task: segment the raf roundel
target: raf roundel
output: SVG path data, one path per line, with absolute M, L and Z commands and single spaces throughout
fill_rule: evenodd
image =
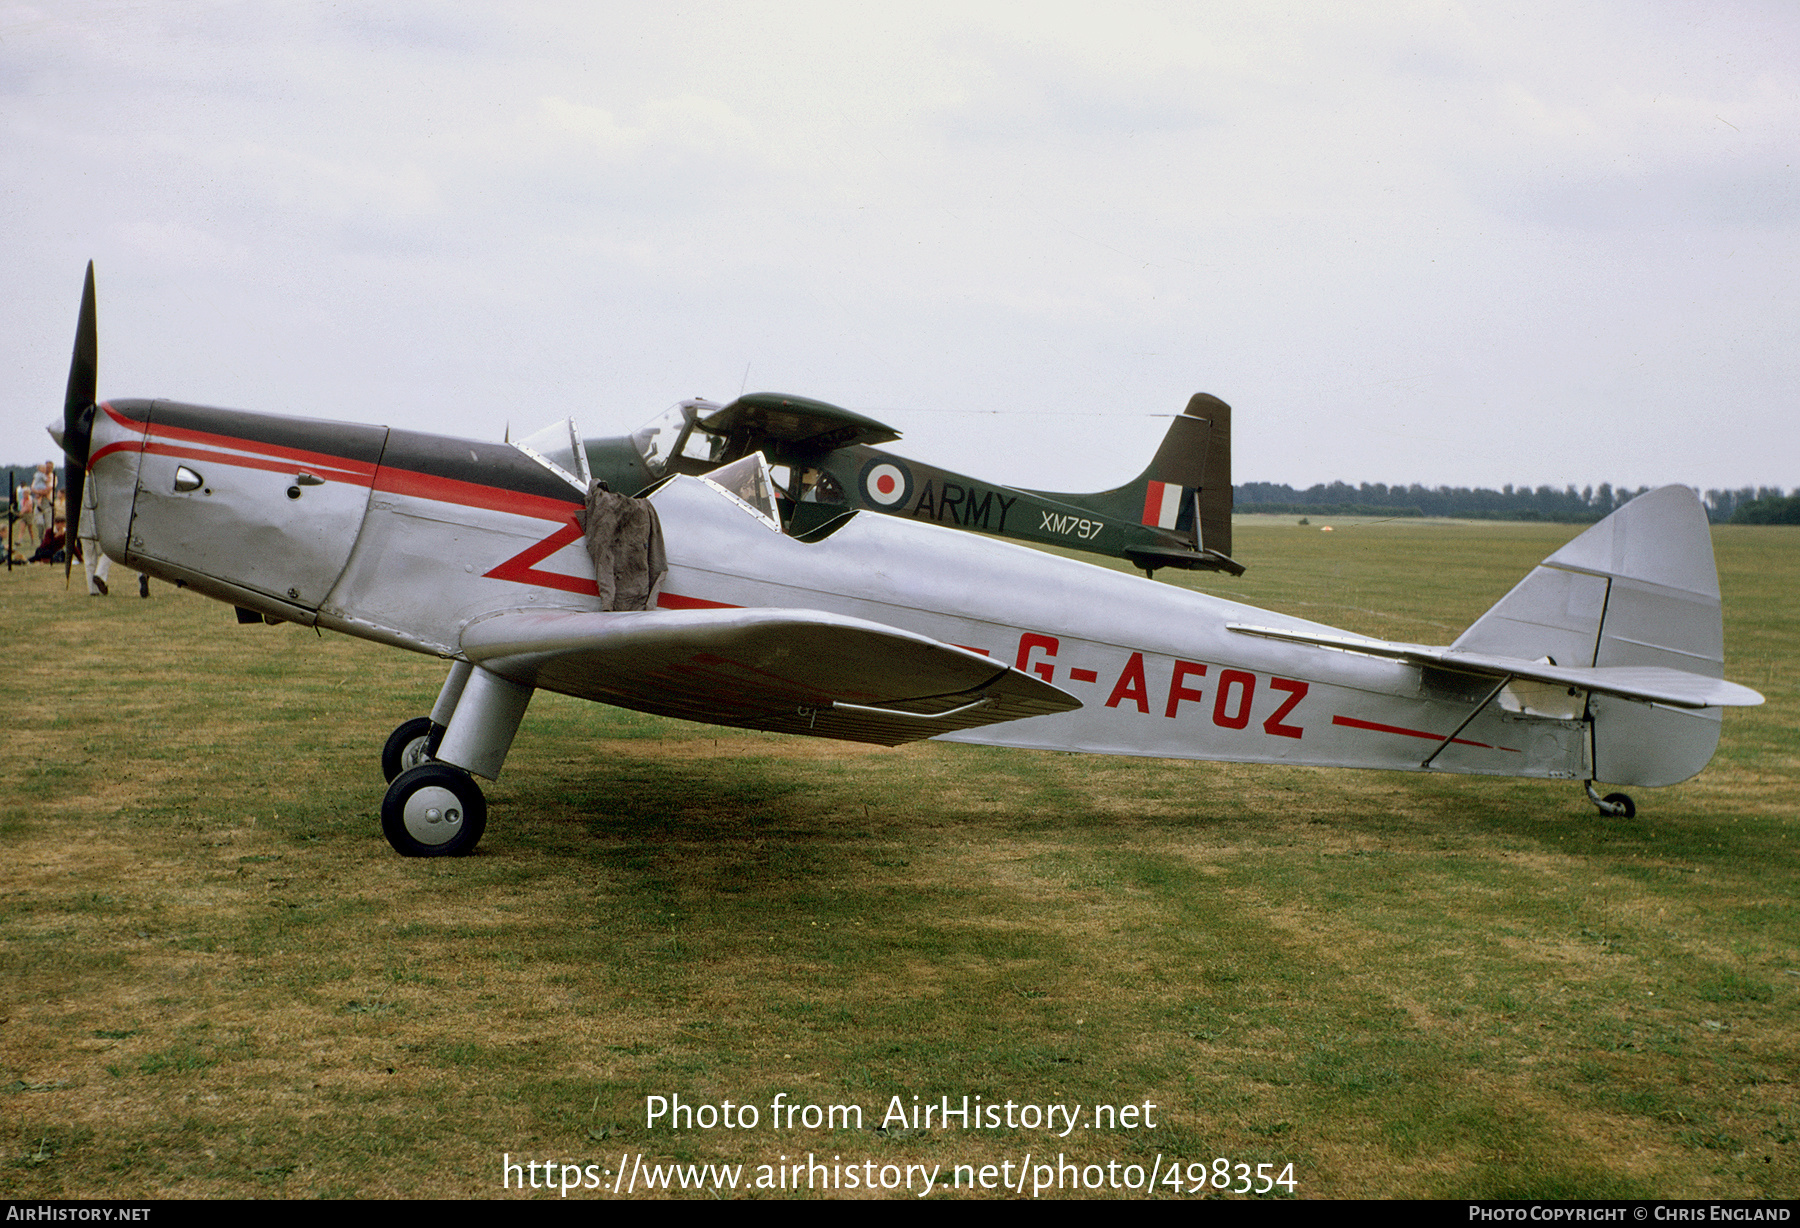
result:
M 891 460 L 879 459 L 868 463 L 861 475 L 862 494 L 870 503 L 884 507 L 892 507 L 904 503 L 912 493 L 912 478 L 907 469 Z

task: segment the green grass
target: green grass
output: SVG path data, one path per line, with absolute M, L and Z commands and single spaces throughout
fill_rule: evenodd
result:
M 1800 579 L 1800 530 L 1724 527 L 1714 533 L 1726 595 L 1728 672 L 1771 702 L 1727 714 L 1719 756 L 1694 782 L 1639 793 L 1636 821 L 1599 820 L 1574 785 L 1065 756 L 930 744 L 890 751 L 694 726 L 539 695 L 490 800 L 490 829 L 477 857 L 405 862 L 379 836 L 377 751 L 392 726 L 429 708 L 442 672 L 434 662 L 292 627 L 237 627 L 228 609 L 158 586 L 152 602 L 71 596 L 41 567 L 2 580 L 14 717 L 0 755 L 0 826 L 10 864 L 0 891 L 0 960 L 9 988 L 0 1035 L 0 1192 L 9 1197 L 494 1196 L 503 1154 L 612 1167 L 620 1155 L 753 1165 L 810 1152 L 878 1163 L 985 1164 L 1062 1150 L 1078 1162 L 1292 1163 L 1300 1197 L 1793 1197 L 1800 1186 L 1795 1045 L 1800 937 L 1794 906 L 1800 759 L 1800 638 L 1788 602 Z M 1386 638 L 1446 642 L 1574 530 L 1559 525 L 1240 525 L 1244 578 L 1198 582 L 1210 591 Z M 1155 1131 L 873 1130 L 893 1096 L 1157 1106 Z M 687 1102 L 763 1105 L 754 1131 L 647 1129 L 644 1098 L 677 1093 Z M 766 1109 L 777 1094 L 802 1103 L 863 1105 L 867 1129 L 771 1129 Z

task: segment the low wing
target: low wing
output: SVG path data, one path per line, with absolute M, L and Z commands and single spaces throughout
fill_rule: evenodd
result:
M 1243 634 L 1406 661 L 1461 672 L 1494 677 L 1512 677 L 1681 707 L 1752 706 L 1765 702 L 1763 696 L 1748 687 L 1668 667 L 1643 666 L 1568 667 L 1510 657 L 1370 639 L 1351 635 L 1336 635 L 1232 623 L 1227 629 Z
M 1079 708 L 1081 702 L 1057 687 L 971 651 L 866 620 L 808 610 L 722 609 L 594 613 L 570 612 L 509 612 L 473 624 L 464 631 L 462 646 L 469 659 L 514 682 L 618 706 L 701 722 L 892 745 L 974 727 Z

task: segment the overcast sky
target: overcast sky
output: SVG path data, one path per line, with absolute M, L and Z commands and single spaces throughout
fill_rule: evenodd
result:
M 60 406 L 85 261 L 98 264 L 101 397 L 148 396 L 493 438 L 574 411 L 587 434 L 625 433 L 680 397 L 774 389 L 869 412 L 906 432 L 897 450 L 1020 486 L 1089 490 L 1134 476 L 1190 393 L 1205 389 L 1234 404 L 1237 481 L 1799 485 L 1800 5 L 1727 3 L 902 5 L 873 17 L 841 4 L 520 4 L 101 2 L 0 3 L 0 461 L 42 460 Z

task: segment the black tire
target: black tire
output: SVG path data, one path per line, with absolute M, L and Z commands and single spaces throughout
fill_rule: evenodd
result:
M 1615 817 L 1621 817 L 1625 819 L 1631 819 L 1635 817 L 1635 804 L 1630 796 L 1622 793 L 1613 793 L 1605 796 L 1604 801 L 1621 809 Z
M 384 745 L 381 755 L 381 764 L 384 778 L 389 784 L 407 769 L 426 763 L 435 752 L 443 734 L 443 729 L 435 725 L 429 717 L 417 717 L 403 723 L 392 732 Z
M 426 763 L 404 772 L 390 784 L 381 807 L 382 832 L 396 852 L 409 857 L 461 856 L 472 852 L 485 832 L 486 802 L 480 787 L 466 772 L 442 763 Z

